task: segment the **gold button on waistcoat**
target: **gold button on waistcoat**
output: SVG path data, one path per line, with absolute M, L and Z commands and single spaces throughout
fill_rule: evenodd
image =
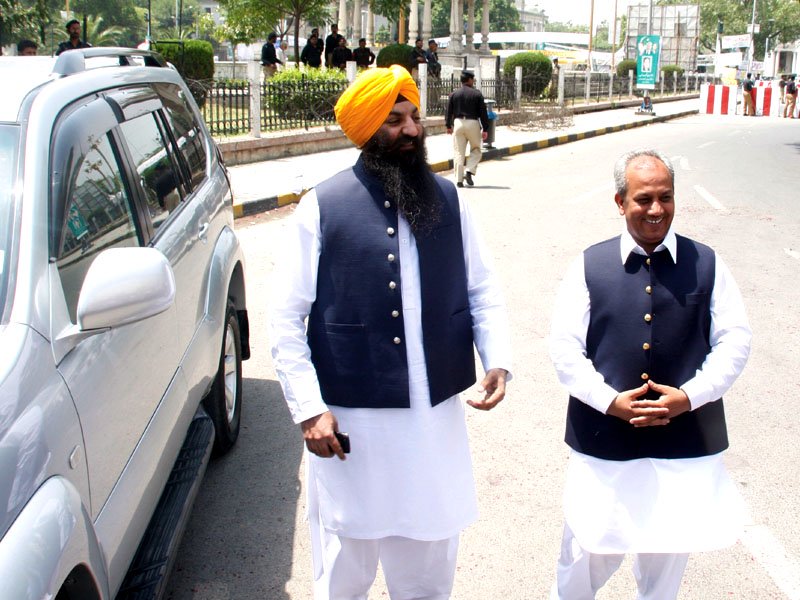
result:
M 644 380 L 648 380 L 649 378 L 649 374 L 647 373 L 642 373 L 641 375 L 641 379 Z
M 645 262 L 648 267 L 651 263 L 651 259 L 648 257 Z
M 389 284 L 389 288 L 393 290 L 395 289 L 397 284 L 393 281 L 390 281 Z
M 652 294 L 652 286 L 649 285 L 645 287 L 645 290 L 647 294 Z
M 393 343 L 397 345 L 399 345 L 401 342 L 401 338 L 397 337 L 393 338 Z
M 387 259 L 390 262 L 394 262 L 396 258 L 394 254 L 388 254 Z
M 392 317 L 395 318 L 399 317 L 399 311 L 395 310 L 393 310 L 391 314 Z
M 392 227 L 388 227 L 386 231 L 389 236 L 394 236 L 395 232 L 395 229 Z
M 651 322 L 652 318 L 652 315 L 648 313 L 644 315 L 644 320 L 647 322 Z
M 642 348 L 645 350 L 649 350 L 650 348 L 650 344 L 648 342 L 644 342 L 646 343 L 643 343 Z

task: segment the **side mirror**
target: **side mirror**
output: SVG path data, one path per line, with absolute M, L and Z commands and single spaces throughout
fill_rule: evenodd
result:
M 161 314 L 173 305 L 176 289 L 174 275 L 166 257 L 155 248 L 113 248 L 101 252 L 92 263 L 87 273 L 80 291 L 77 309 L 78 328 L 81 332 L 118 327 Z

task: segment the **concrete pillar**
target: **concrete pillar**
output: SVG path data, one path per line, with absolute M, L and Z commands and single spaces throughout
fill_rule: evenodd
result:
M 522 66 L 519 65 L 515 67 L 515 108 L 519 109 L 521 105 L 522 85 Z
M 462 39 L 462 6 L 460 0 L 451 0 L 450 25 L 450 42 L 448 48 L 448 54 L 453 54 L 457 55 L 462 54 L 463 50 Z
M 250 128 L 252 137 L 257 138 L 261 138 L 261 81 L 262 69 L 259 61 L 249 61 L 247 64 L 248 76 L 250 88 Z
M 346 76 L 349 83 L 352 83 L 356 78 L 358 72 L 357 65 L 356 61 L 346 61 Z
M 424 120 L 427 115 L 428 80 L 427 63 L 422 63 L 417 66 L 419 83 L 420 103 L 420 117 Z
M 591 71 L 587 70 L 585 77 L 585 101 L 588 103 L 590 99 L 591 91 Z
M 432 37 L 432 0 L 424 0 L 423 7 L 423 13 L 422 36 L 425 42 L 425 46 L 427 47 L 427 41 Z
M 369 2 L 367 12 L 366 29 L 366 33 L 365 37 L 367 46 L 371 48 L 374 44 L 374 14 L 372 8 L 372 4 L 373 3 Z
M 489 41 L 490 17 L 489 0 L 483 0 L 482 21 L 481 25 L 482 41 L 480 51 L 483 53 L 490 54 Z
M 614 75 L 613 71 L 609 73 L 609 85 L 608 89 L 609 103 L 613 102 L 613 93 Z
M 414 44 L 419 36 L 419 0 L 411 0 L 409 18 L 409 43 Z
M 475 0 L 468 0 L 468 12 L 466 36 L 466 52 L 470 53 L 474 52 L 474 41 L 475 25 Z
M 353 38 L 352 42 L 353 46 L 357 45 L 359 40 L 362 36 L 362 4 L 361 0 L 353 0 Z
M 346 36 L 347 34 L 348 22 L 347 9 L 347 5 L 346 0 L 339 0 L 339 6 L 338 13 L 337 24 L 339 28 L 339 34 Z M 329 48 L 325 48 L 325 53 L 329 52 Z
M 558 105 L 563 108 L 565 104 L 565 75 L 566 71 L 563 67 L 559 69 L 558 82 Z
M 629 91 L 629 96 L 633 96 L 633 89 L 634 71 L 629 69 L 628 73 Z

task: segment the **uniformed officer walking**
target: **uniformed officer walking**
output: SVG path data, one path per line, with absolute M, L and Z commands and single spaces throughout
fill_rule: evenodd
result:
M 464 179 L 469 186 L 474 185 L 473 177 L 481 158 L 481 142 L 486 140 L 489 125 L 487 110 L 482 93 L 474 87 L 475 77 L 473 72 L 464 70 L 461 75 L 462 87 L 451 94 L 449 98 L 446 113 L 446 124 L 447 132 L 453 135 L 455 175 L 458 187 L 463 187 Z M 471 150 L 466 160 L 466 172 L 465 168 L 465 156 L 467 143 Z

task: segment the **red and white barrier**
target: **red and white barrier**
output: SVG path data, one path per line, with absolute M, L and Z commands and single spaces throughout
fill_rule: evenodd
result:
M 755 89 L 756 95 L 755 102 L 756 110 L 756 114 L 762 116 L 771 116 L 776 117 L 781 115 L 780 92 L 779 88 L 771 86 L 757 86 Z
M 737 91 L 737 86 L 732 86 L 708 84 L 701 85 L 700 104 L 700 108 L 699 112 L 702 114 L 728 114 L 732 115 L 736 113 Z

